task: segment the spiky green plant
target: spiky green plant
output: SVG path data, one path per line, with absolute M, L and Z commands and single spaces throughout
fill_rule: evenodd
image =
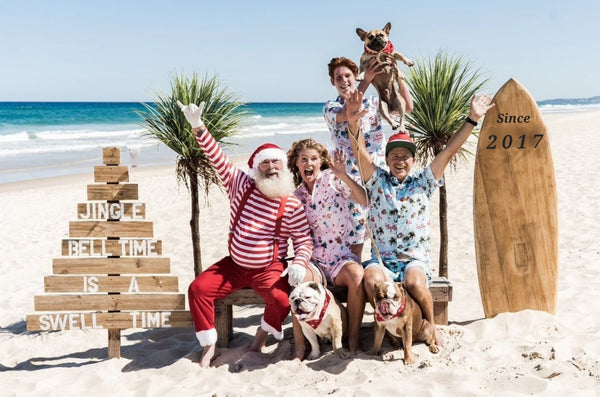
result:
M 440 51 L 434 57 L 422 62 L 417 62 L 407 77 L 407 81 L 413 97 L 414 109 L 407 116 L 408 124 L 407 128 L 411 134 L 417 147 L 417 161 L 422 167 L 430 163 L 436 155 L 443 150 L 451 136 L 459 129 L 468 113 L 472 96 L 481 89 L 487 81 L 481 74 L 479 69 L 475 69 L 471 63 L 463 58 L 450 56 L 446 52 Z M 448 277 L 448 241 L 447 218 L 447 196 L 446 183 L 440 188 L 439 199 L 440 250 L 439 261 L 439 276 Z M 450 169 L 454 169 L 460 164 L 466 161 L 473 153 L 464 147 L 455 155 L 449 165 Z
M 171 83 L 171 94 L 158 94 L 154 103 L 144 104 L 145 111 L 137 112 L 142 118 L 149 135 L 158 139 L 177 154 L 176 174 L 178 181 L 183 182 L 191 195 L 191 218 L 190 222 L 194 262 L 194 272 L 197 277 L 202 271 L 202 265 L 199 226 L 200 222 L 199 199 L 199 189 L 201 184 L 206 198 L 211 186 L 222 186 L 212 165 L 198 145 L 190 126 L 177 104 L 178 100 L 185 104 L 206 102 L 202 118 L 212 136 L 223 146 L 233 145 L 228 139 L 236 134 L 247 113 L 243 107 L 244 103 L 240 102 L 226 87 L 222 87 L 217 78 L 204 76 L 201 80 L 195 72 L 191 78 L 181 75 L 175 75 Z

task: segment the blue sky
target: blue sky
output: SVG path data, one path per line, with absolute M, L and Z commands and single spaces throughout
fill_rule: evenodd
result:
M 573 1 L 536 0 L 480 1 L 304 1 L 150 0 L 91 1 L 83 0 L 1 0 L 0 8 L 0 101 L 149 101 L 161 92 L 168 92 L 173 75 L 177 73 L 216 76 L 244 101 L 321 102 L 336 96 L 327 74 L 326 65 L 333 56 L 345 56 L 358 61 L 363 45 L 354 30 L 358 27 L 368 30 L 392 22 L 391 38 L 397 50 L 413 60 L 426 60 L 441 50 L 468 59 L 490 79 L 487 91 L 492 94 L 509 78 L 514 78 L 526 87 L 536 100 L 595 96 L 600 95 L 600 28 L 600 4 L 597 0 Z

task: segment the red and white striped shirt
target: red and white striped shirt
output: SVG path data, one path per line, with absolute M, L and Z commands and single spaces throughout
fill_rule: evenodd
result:
M 212 163 L 228 194 L 230 202 L 230 227 L 231 241 L 229 245 L 230 255 L 236 264 L 242 267 L 258 269 L 266 267 L 272 263 L 274 244 L 275 239 L 278 245 L 278 256 L 280 260 L 284 259 L 288 250 L 288 239 L 292 240 L 295 257 L 292 263 L 307 266 L 312 253 L 312 241 L 309 227 L 302 204 L 292 193 L 288 196 L 283 215 L 279 235 L 275 237 L 275 226 L 281 198 L 273 199 L 262 194 L 258 189 L 254 189 L 248 198 L 239 217 L 237 226 L 232 230 L 235 217 L 244 193 L 254 185 L 253 179 L 232 163 L 209 132 L 205 132 L 195 138 L 207 157 Z

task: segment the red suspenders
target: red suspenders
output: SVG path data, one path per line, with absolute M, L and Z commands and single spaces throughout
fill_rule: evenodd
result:
M 273 245 L 274 243 L 273 252 L 273 256 L 272 263 L 278 261 L 278 239 L 277 237 L 279 233 L 287 200 L 287 195 L 281 198 L 280 204 L 278 210 L 276 223 L 275 227 Z M 233 231 L 236 227 L 240 218 L 242 210 L 251 194 L 256 188 L 253 183 L 244 193 L 237 210 L 232 227 L 232 228 L 229 232 L 228 244 L 230 247 Z

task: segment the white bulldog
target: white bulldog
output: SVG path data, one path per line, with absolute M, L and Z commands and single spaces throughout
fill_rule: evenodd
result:
M 311 347 L 311 352 L 308 357 L 310 359 L 317 359 L 320 355 L 320 349 L 318 338 L 319 337 L 332 341 L 333 350 L 336 355 L 341 358 L 347 358 L 348 355 L 342 346 L 342 337 L 346 333 L 347 321 L 347 315 L 345 307 L 335 298 L 331 292 L 320 284 L 313 281 L 309 281 L 301 283 L 293 289 L 289 297 L 292 314 L 299 322 L 301 326 L 303 335 L 309 340 Z

